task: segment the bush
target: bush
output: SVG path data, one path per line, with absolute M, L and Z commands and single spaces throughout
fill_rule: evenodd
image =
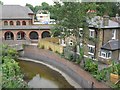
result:
M 21 72 L 20 68 L 18 64 L 15 60 L 15 58 L 17 55 L 17 54 L 16 50 L 9 48 L 10 47 L 4 48 L 3 46 L 3 50 L 7 50 L 5 51 L 1 51 L 4 53 L 2 57 L 2 64 L 0 64 L 0 67 L 2 67 L 2 88 L 22 88 L 27 87 L 27 83 L 23 80 L 23 74 L 21 74 Z
M 97 64 L 90 59 L 87 59 L 85 62 L 85 70 L 90 72 L 91 73 L 96 73 L 96 72 L 98 69 L 98 64 Z
M 76 60 L 76 63 L 79 64 L 80 64 L 82 59 L 81 59 L 79 55 Z
M 55 53 L 60 54 L 58 51 L 55 51 Z
M 49 50 L 52 51 L 52 50 L 49 46 Z
M 64 57 L 64 53 L 60 54 L 62 56 L 60 57 Z
M 44 45 L 43 46 L 42 44 L 41 49 L 44 49 Z
M 73 54 L 69 54 L 68 56 L 68 60 L 71 61 L 74 59 Z
M 100 71 L 96 71 L 98 72 L 92 76 L 98 80 L 99 81 L 103 81 L 101 80 L 106 81 L 107 81 L 107 75 L 106 77 L 107 73 L 107 71 L 108 70 L 104 69 Z

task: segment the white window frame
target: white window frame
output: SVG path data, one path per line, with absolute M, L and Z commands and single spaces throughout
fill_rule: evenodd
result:
M 94 36 L 95 32 L 94 34 L 95 30 L 93 29 L 89 29 L 90 33 L 89 31 L 89 37 L 94 38 L 95 34 Z M 93 31 L 93 35 L 92 33 Z
M 111 51 L 101 50 L 100 51 L 99 57 L 106 59 L 111 59 L 112 55 L 112 52 Z M 108 57 L 108 53 L 110 53 L 110 57 Z M 105 54 L 105 56 L 101 55 L 104 54 Z
M 88 43 L 88 49 L 89 47 L 95 49 L 95 46 L 93 45 L 89 45 Z M 95 54 L 88 51 L 88 54 L 93 55 Z
M 116 39 L 116 29 L 115 29 L 113 30 L 112 31 L 112 39 Z

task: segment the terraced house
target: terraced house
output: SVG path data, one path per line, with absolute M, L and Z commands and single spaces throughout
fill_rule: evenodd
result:
M 2 17 L 0 19 L 1 20 L 0 25 L 0 34 L 1 32 L 0 37 L 1 37 L 3 41 L 13 41 L 13 42 L 30 40 L 32 41 L 36 41 L 41 38 L 50 37 L 50 26 L 46 25 L 36 25 L 32 24 L 34 23 L 34 14 L 28 7 L 17 5 L 2 5 L 0 8 L 3 8 L 1 9 L 2 11 Z
M 83 56 L 91 58 L 94 60 L 101 61 L 105 63 L 109 62 L 109 61 L 113 60 L 117 62 L 120 61 L 120 17 L 117 16 L 114 21 L 110 19 L 110 17 L 106 15 L 102 16 L 104 17 L 95 17 L 92 21 L 91 25 L 89 25 L 89 30 L 85 33 L 88 35 L 88 39 L 86 39 L 85 50 L 85 55 Z M 95 23 L 97 23 L 93 21 L 96 19 L 99 19 L 99 22 L 96 26 Z

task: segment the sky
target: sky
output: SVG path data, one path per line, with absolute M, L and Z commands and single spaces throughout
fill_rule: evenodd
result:
M 49 4 L 49 5 L 53 5 L 53 1 L 55 0 L 0 0 L 1 1 L 5 4 L 3 5 L 18 5 L 25 6 L 26 4 L 27 3 L 28 3 L 34 6 L 39 5 L 41 5 L 42 2 L 45 2 Z

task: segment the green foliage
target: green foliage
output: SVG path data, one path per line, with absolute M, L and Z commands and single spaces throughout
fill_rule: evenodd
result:
M 107 75 L 106 77 L 107 73 L 107 71 L 108 70 L 104 69 L 100 71 L 96 71 L 98 72 L 95 74 L 93 74 L 93 77 L 97 79 L 99 81 L 103 81 L 101 80 L 106 81 L 107 79 Z
M 111 87 L 117 90 L 119 90 L 120 88 L 120 83 L 116 84 L 112 84 Z
M 82 59 L 79 57 L 81 56 L 77 57 L 76 62 L 78 64 L 80 64 Z
M 119 77 L 120 75 L 120 62 L 117 66 L 118 72 Z
M 61 55 L 60 53 L 61 57 L 65 57 L 63 52 Z
M 120 8 L 119 10 L 120 4 L 120 3 L 116 2 L 104 2 L 100 3 L 96 3 L 97 5 L 96 10 L 97 8 L 98 15 L 103 16 L 105 14 L 107 14 L 111 16 L 112 17 L 116 15 L 116 13 L 119 13 L 120 15 Z
M 42 44 L 41 49 L 44 49 L 44 45 L 43 46 Z
M 3 56 L 7 56 L 11 57 L 15 59 L 18 57 L 18 53 L 15 49 L 11 48 L 6 45 L 2 45 L 2 54 Z
M 90 59 L 87 59 L 85 62 L 85 70 L 90 72 L 91 73 L 95 73 L 98 69 L 98 64 L 97 64 Z
M 4 2 L 0 1 L 0 5 L 3 5 L 3 3 Z
M 51 47 L 49 47 L 49 50 L 52 51 Z
M 69 61 L 73 61 L 74 57 L 73 59 L 73 54 L 69 54 L 67 58 Z
M 3 55 L 1 61 L 2 61 L 2 65 L 1 63 L 0 67 L 2 67 L 2 88 L 22 88 L 27 87 L 26 81 L 25 83 L 23 80 L 23 74 L 22 76 L 20 68 L 18 64 L 14 59 L 17 57 L 17 53 L 16 50 L 12 49 L 7 46 L 3 45 L 2 51 Z
M 117 64 L 113 61 L 111 66 L 108 68 L 110 73 L 118 74 L 119 70 L 118 72 L 119 68 L 118 70 L 119 67 L 119 64 Z
M 58 51 L 55 51 L 55 53 L 60 54 Z

